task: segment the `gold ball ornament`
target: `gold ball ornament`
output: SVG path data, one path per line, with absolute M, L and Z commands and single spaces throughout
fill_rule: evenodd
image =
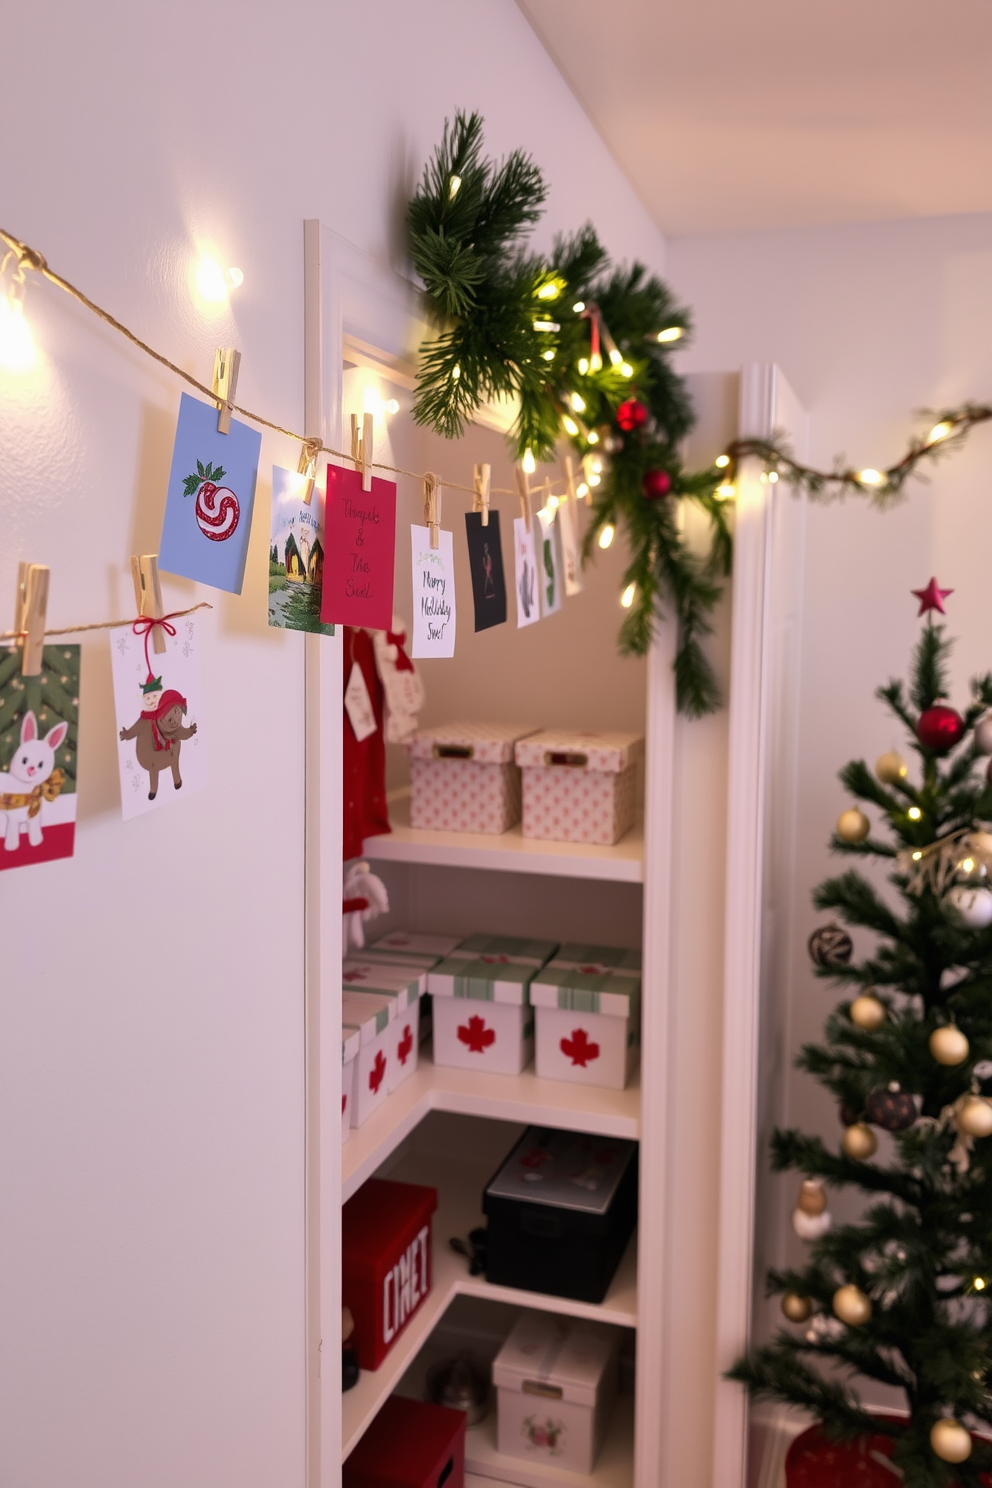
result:
M 796 1323 L 802 1323 L 809 1319 L 813 1311 L 813 1305 L 812 1300 L 795 1292 L 787 1292 L 782 1296 L 781 1307 L 782 1312 L 789 1321 Z
M 837 820 L 836 827 L 837 836 L 846 842 L 853 843 L 861 842 L 868 836 L 870 829 L 870 823 L 868 818 L 858 807 L 853 807 L 844 811 Z
M 842 1147 L 846 1156 L 854 1160 L 863 1161 L 873 1156 L 877 1149 L 878 1144 L 877 1139 L 872 1129 L 867 1123 L 858 1122 L 846 1128 L 842 1140 Z
M 834 1294 L 832 1304 L 835 1315 L 843 1322 L 853 1327 L 862 1326 L 868 1322 L 872 1314 L 872 1305 L 870 1299 L 855 1284 L 848 1284 L 838 1289 Z
M 964 1098 L 959 1105 L 956 1120 L 959 1130 L 976 1138 L 984 1138 L 992 1135 L 992 1102 L 980 1096 L 970 1095 Z
M 853 1023 L 864 1031 L 875 1031 L 886 1021 L 887 1013 L 885 1005 L 877 998 L 868 992 L 858 996 L 851 1004 L 849 1010 L 849 1015 Z
M 806 1214 L 813 1216 L 821 1215 L 826 1209 L 827 1205 L 826 1192 L 821 1181 L 814 1179 L 806 1179 L 801 1182 L 797 1202 L 797 1207 Z
M 884 753 L 877 759 L 875 769 L 878 779 L 884 784 L 897 784 L 908 776 L 908 764 L 895 750 Z
M 936 1456 L 947 1462 L 957 1464 L 965 1461 L 971 1455 L 972 1445 L 970 1434 L 962 1424 L 953 1418 L 943 1418 L 934 1424 L 930 1433 L 930 1444 Z
M 933 1032 L 929 1040 L 929 1049 L 936 1062 L 946 1066 L 955 1066 L 962 1063 L 968 1058 L 970 1047 L 968 1039 L 955 1024 L 950 1024 L 938 1028 Z

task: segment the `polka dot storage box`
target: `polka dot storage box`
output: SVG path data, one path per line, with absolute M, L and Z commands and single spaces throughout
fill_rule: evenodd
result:
M 514 760 L 514 746 L 534 729 L 522 726 L 478 723 L 455 723 L 418 731 L 409 744 L 411 779 L 411 825 L 415 828 L 500 835 L 521 820 L 520 770 Z
M 604 733 L 555 730 L 532 734 L 515 744 L 515 760 L 521 768 L 523 796 L 523 836 L 527 838 L 600 845 L 615 845 L 634 823 L 640 773 L 644 752 L 644 736 L 631 733 Z

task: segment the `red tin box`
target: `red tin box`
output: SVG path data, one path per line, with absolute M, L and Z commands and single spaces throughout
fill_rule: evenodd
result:
M 466 1416 L 464 1412 L 397 1396 L 389 1398 L 343 1466 L 342 1488 L 464 1488 L 464 1463 Z
M 345 1205 L 342 1214 L 342 1288 L 344 1305 L 350 1308 L 355 1324 L 354 1337 L 361 1369 L 376 1370 L 431 1289 L 431 1216 L 438 1205 L 435 1189 L 371 1178 Z

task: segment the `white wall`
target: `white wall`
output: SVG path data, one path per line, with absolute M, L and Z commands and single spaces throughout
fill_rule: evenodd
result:
M 779 363 L 810 415 L 810 460 L 824 468 L 841 452 L 857 467 L 888 465 L 903 454 L 917 410 L 992 399 L 992 216 L 973 217 L 670 240 L 668 247 L 669 282 L 694 307 L 696 343 L 681 355 L 682 370 L 731 367 L 750 359 Z M 955 653 L 953 698 L 960 706 L 967 677 L 992 668 L 988 618 L 988 576 L 992 547 L 992 510 L 988 486 L 992 432 L 986 425 L 936 469 L 929 485 L 912 482 L 902 505 L 882 516 L 856 501 L 810 509 L 807 530 L 798 788 L 798 819 L 786 1025 L 780 1035 L 786 1060 L 804 1040 L 817 1037 L 834 997 L 810 975 L 804 941 L 819 919 L 808 902 L 812 886 L 837 867 L 824 846 L 845 800 L 835 773 L 851 757 L 874 758 L 901 739 L 872 695 L 877 685 L 904 672 L 919 628 L 911 594 L 935 573 L 943 586 L 957 590 L 948 605 L 951 634 L 961 637 Z M 809 1077 L 786 1070 L 778 1095 L 778 1118 L 838 1140 L 841 1131 L 832 1102 Z M 790 1175 L 769 1184 L 760 1247 L 778 1260 L 802 1253 L 787 1224 L 797 1181 Z
M 303 650 L 301 637 L 266 632 L 267 465 L 297 457 L 287 441 L 266 437 L 244 596 L 235 600 L 167 580 L 167 606 L 213 600 L 209 666 L 212 788 L 164 815 L 120 822 L 106 637 L 84 641 L 77 857 L 1 878 L 0 1181 L 4 1212 L 0 1258 L 0 1481 L 12 1488 L 267 1488 L 304 1481 L 303 970 Z M 209 378 L 214 345 L 233 341 L 242 348 L 241 401 L 292 428 L 302 424 L 302 220 L 317 217 L 367 250 L 397 258 L 402 205 L 445 119 L 459 105 L 486 113 L 490 150 L 532 149 L 554 186 L 540 241 L 593 215 L 610 250 L 662 267 L 661 239 L 511 0 L 377 4 L 180 0 L 164 5 L 53 3 L 21 10 L 4 54 L 0 220 L 71 280 L 199 378 Z M 31 284 L 27 304 L 42 356 L 37 374 L 0 383 L 0 594 L 11 596 L 19 557 L 52 565 L 52 624 L 129 613 L 128 554 L 156 549 L 180 384 L 51 288 Z M 232 309 L 212 318 L 190 292 L 190 266 L 203 248 L 246 273 Z

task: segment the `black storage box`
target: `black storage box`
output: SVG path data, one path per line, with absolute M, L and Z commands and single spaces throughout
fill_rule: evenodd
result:
M 491 1283 L 594 1303 L 603 1301 L 637 1220 L 637 1146 L 636 1142 L 531 1126 L 486 1187 L 482 1205 L 488 1220 L 486 1275 Z

